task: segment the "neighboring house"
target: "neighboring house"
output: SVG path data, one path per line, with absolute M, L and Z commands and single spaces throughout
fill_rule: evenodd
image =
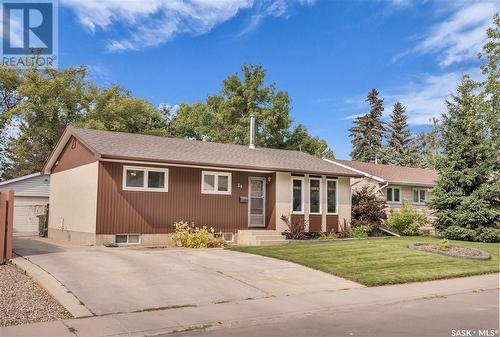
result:
M 49 225 L 49 238 L 87 244 L 100 244 L 105 241 L 149 244 L 166 243 L 176 221 L 184 220 L 199 226 L 214 227 L 215 231 L 226 234 L 226 239 L 230 240 L 239 232 L 258 229 L 281 234 L 286 228 L 281 215 L 290 215 L 295 220 L 305 221 L 307 231 L 339 231 L 344 223 L 349 223 L 351 213 L 350 180 L 363 175 L 302 152 L 217 143 L 135 134 L 72 128 L 67 128 L 45 164 L 43 172 L 51 175 Z
M 44 214 L 46 207 L 49 202 L 49 176 L 38 173 L 20 177 L 6 181 L 0 182 L 0 190 L 14 190 L 14 214 L 13 235 L 32 235 L 38 233 L 38 215 Z
M 355 178 L 352 183 L 354 189 L 361 187 L 365 184 L 369 184 L 375 186 L 376 190 L 383 194 L 389 209 L 400 209 L 402 205 L 403 201 L 407 201 L 411 206 L 424 212 L 429 216 L 433 216 L 425 203 L 431 197 L 431 190 L 434 186 L 438 177 L 437 171 L 430 169 L 403 167 L 394 165 L 390 165 L 335 159 L 331 163 L 336 163 L 339 167 L 352 169 L 355 172 L 363 175 L 363 179 Z

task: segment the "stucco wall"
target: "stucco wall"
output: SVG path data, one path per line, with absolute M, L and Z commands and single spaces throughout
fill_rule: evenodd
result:
M 277 172 L 276 175 L 276 230 L 280 232 L 280 233 L 287 229 L 285 223 L 280 219 L 282 215 L 289 215 L 291 211 L 291 172 Z
M 98 161 L 85 165 L 51 174 L 50 193 L 49 201 L 50 205 L 49 220 L 49 237 L 51 229 L 58 230 L 88 233 L 96 233 L 97 188 L 98 184 Z
M 350 178 L 346 177 L 339 177 L 338 182 L 338 204 L 339 226 L 342 229 L 345 223 L 349 225 L 351 220 L 351 193 Z

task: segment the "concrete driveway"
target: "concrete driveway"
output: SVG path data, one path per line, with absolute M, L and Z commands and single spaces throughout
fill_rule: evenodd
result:
M 313 292 L 363 287 L 358 284 L 350 281 L 288 262 L 260 256 L 219 249 L 180 249 L 116 248 L 58 245 L 44 239 L 24 238 L 15 238 L 14 251 L 44 269 L 58 280 L 82 302 L 93 313 L 97 315 L 124 312 L 131 312 L 179 306 L 209 304 Z

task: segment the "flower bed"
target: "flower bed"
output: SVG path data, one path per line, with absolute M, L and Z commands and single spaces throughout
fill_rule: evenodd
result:
M 440 254 L 445 255 L 464 258 L 470 259 L 483 260 L 487 260 L 491 259 L 490 254 L 484 251 L 478 249 L 453 245 L 438 245 L 431 243 L 412 243 L 407 246 L 412 249 Z

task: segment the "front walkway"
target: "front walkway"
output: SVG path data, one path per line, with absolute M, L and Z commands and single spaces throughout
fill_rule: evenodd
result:
M 219 249 L 181 249 L 113 248 L 54 244 L 45 239 L 16 238 L 14 242 L 14 252 L 22 257 L 17 264 L 22 268 L 29 269 L 28 261 L 38 266 L 38 273 L 48 273 L 54 285 L 46 286 L 48 291 L 55 287 L 57 294 L 52 294 L 65 306 L 66 300 L 58 298 L 59 295 L 69 298 L 70 305 L 83 314 L 77 316 L 100 315 L 116 313 L 126 313 L 181 306 L 197 306 L 246 300 L 330 291 L 364 287 L 357 283 L 289 262 L 265 257 Z M 79 301 L 89 311 L 78 309 Z M 64 286 L 68 290 L 61 291 Z M 45 280 L 50 278 L 42 276 Z
M 307 313 L 330 311 L 339 312 L 367 305 L 382 305 L 420 299 L 426 299 L 457 294 L 472 294 L 483 291 L 489 291 L 498 296 L 499 282 L 499 273 L 481 276 L 389 286 L 309 293 L 294 294 L 289 296 L 267 297 L 237 301 L 227 303 L 209 304 L 199 306 L 121 314 L 116 314 L 79 319 L 74 319 L 4 328 L 0 328 L 0 337 L 21 336 L 27 337 L 36 336 L 69 337 L 100 336 L 149 336 L 209 327 L 227 327 L 244 322 L 245 324 L 267 322 L 286 317 L 302 317 Z M 457 324 L 461 321 L 457 316 Z M 332 317 L 336 317 L 333 312 Z

